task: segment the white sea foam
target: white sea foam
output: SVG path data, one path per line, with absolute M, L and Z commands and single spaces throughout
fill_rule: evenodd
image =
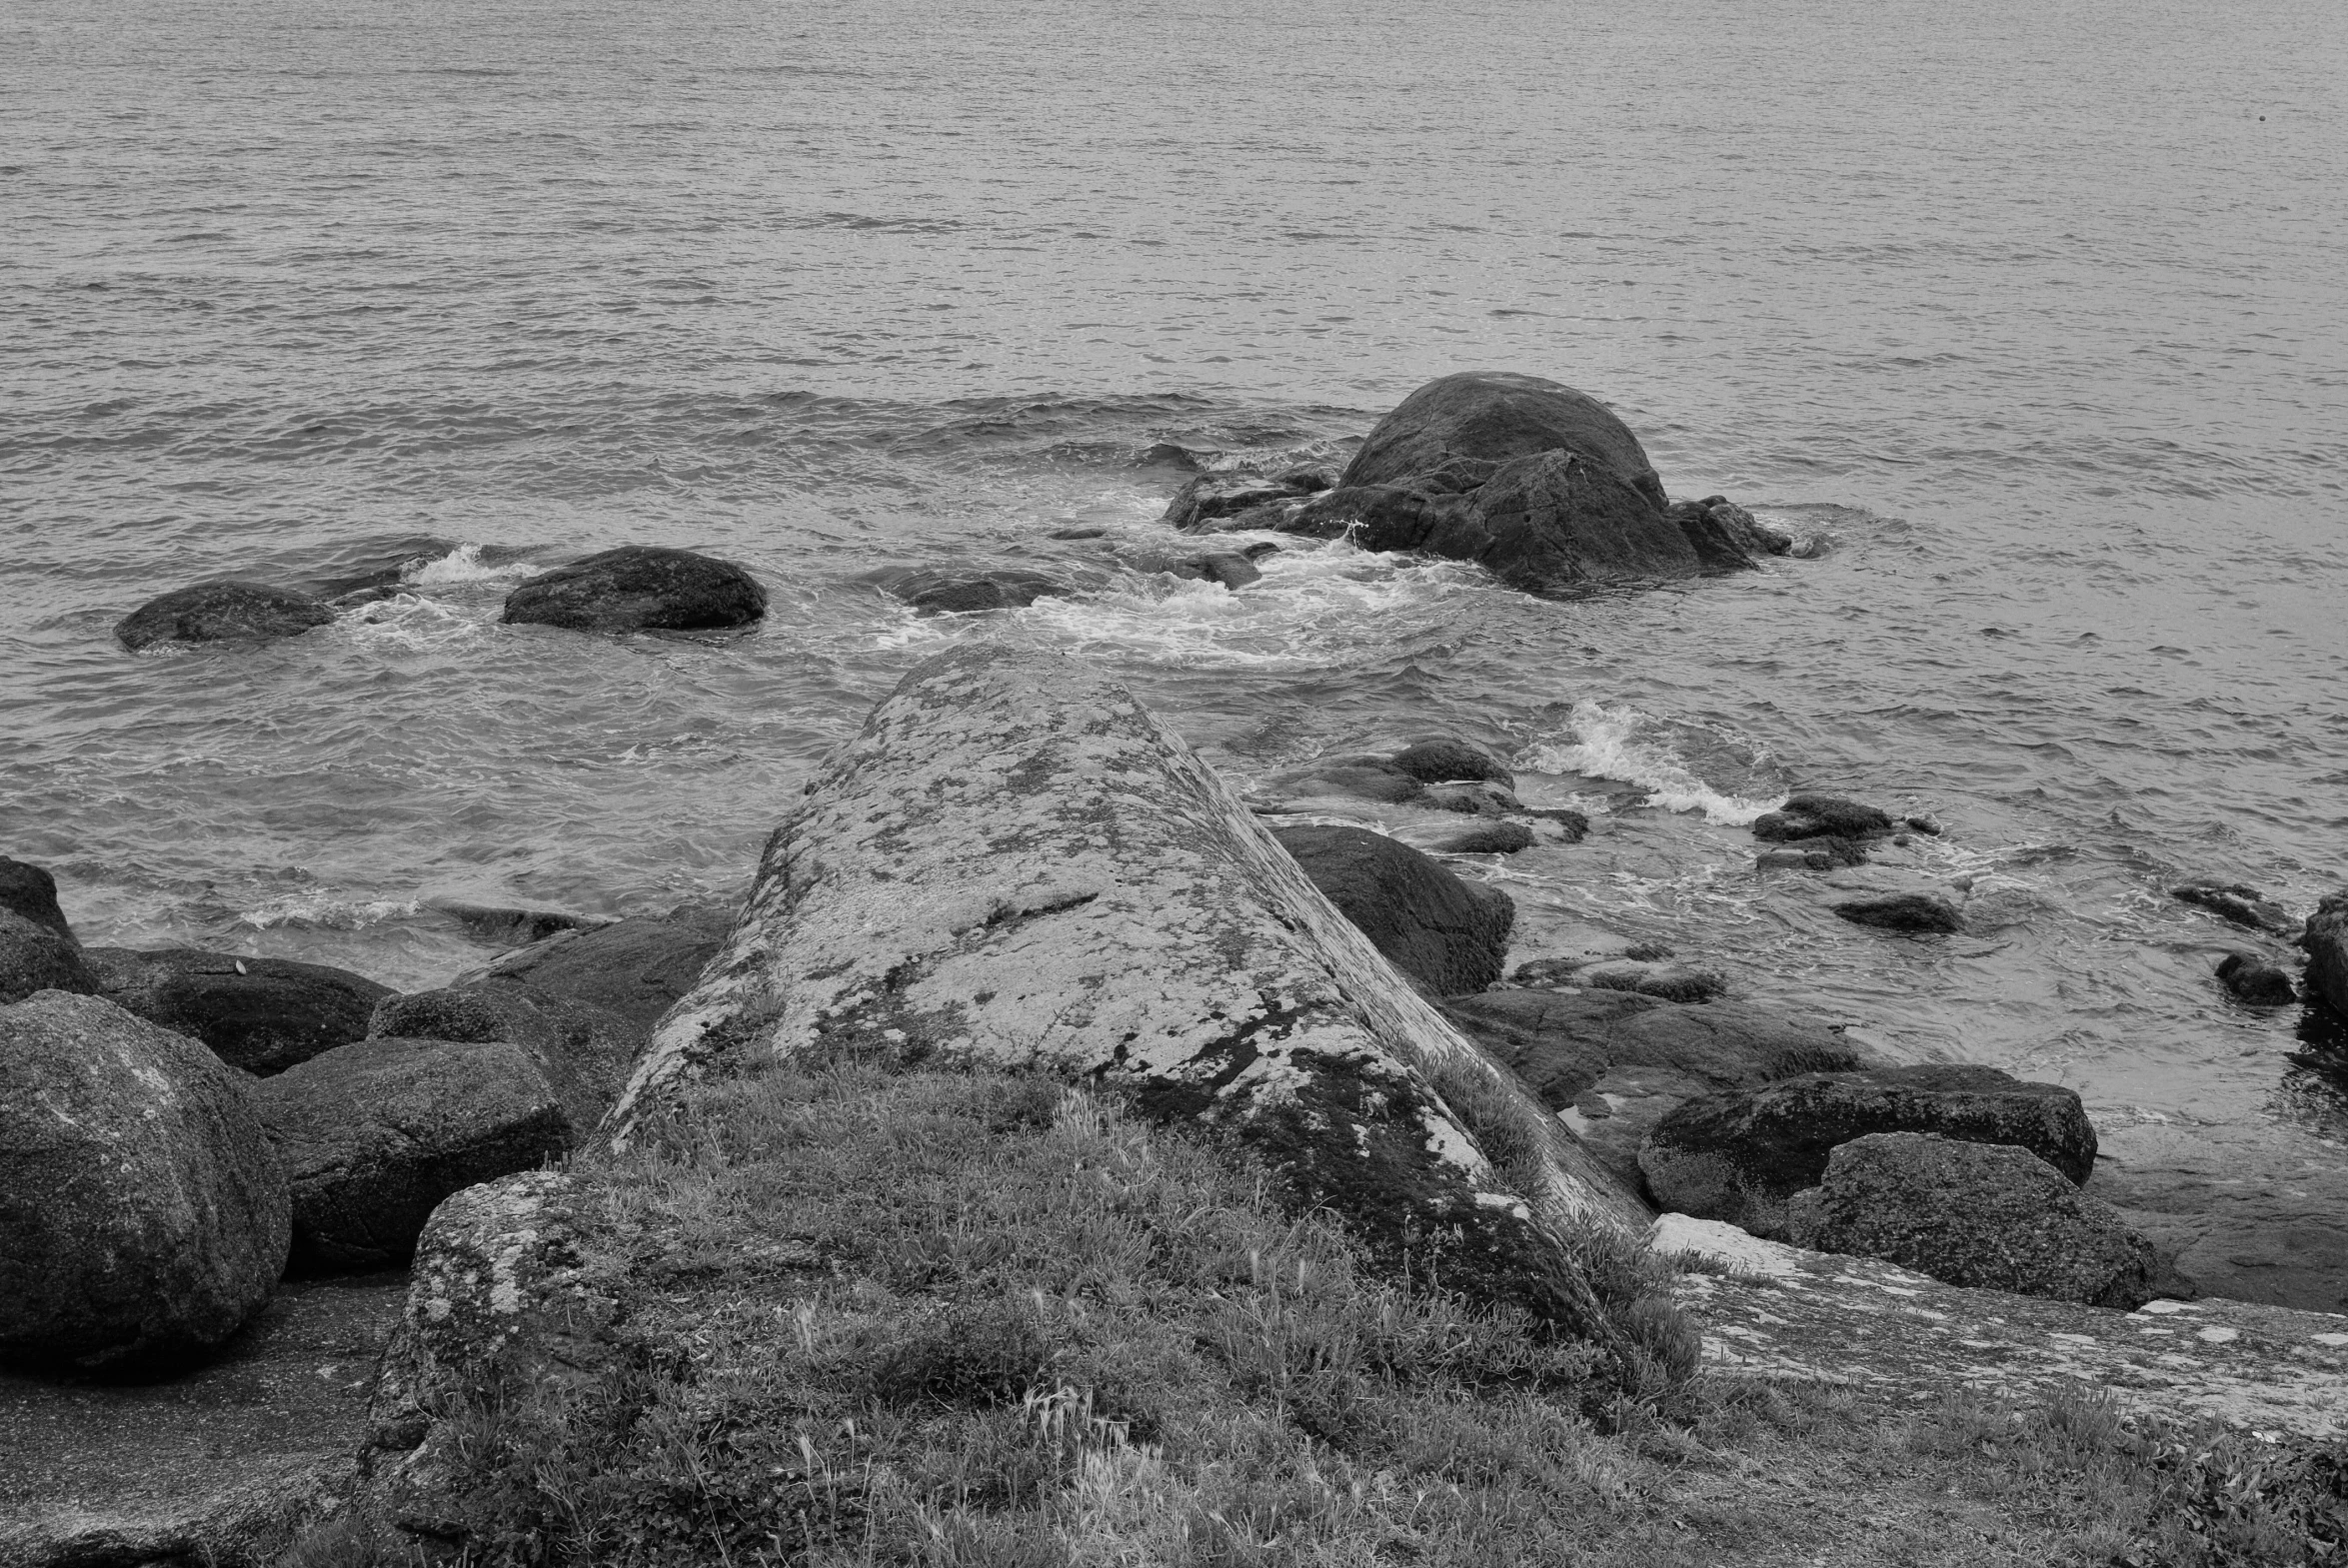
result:
M 339 618 L 337 626 L 361 642 L 409 650 L 424 650 L 480 635 L 485 625 L 477 615 L 468 615 L 429 596 L 404 593 L 349 611 Z
M 1742 826 L 1784 803 L 1782 791 L 1760 798 L 1724 791 L 1702 777 L 1673 744 L 1673 728 L 1630 706 L 1586 701 L 1575 703 L 1568 720 L 1570 738 L 1532 746 L 1519 759 L 1523 770 L 1545 774 L 1570 774 L 1621 781 L 1647 787 L 1649 803 L 1674 811 L 1699 811 L 1711 822 Z
M 500 564 L 484 564 L 480 559 L 484 546 L 478 542 L 459 545 L 446 556 L 426 561 L 412 562 L 402 569 L 401 582 L 424 586 L 440 586 L 518 580 L 535 574 L 540 569 L 527 561 L 512 561 Z
M 414 916 L 420 912 L 421 903 L 411 900 L 353 900 L 322 891 L 286 894 L 238 914 L 238 922 L 262 929 L 280 926 L 316 929 L 354 930 L 386 921 Z

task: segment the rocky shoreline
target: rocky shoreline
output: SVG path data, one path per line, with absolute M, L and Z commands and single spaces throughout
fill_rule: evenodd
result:
M 1237 793 L 1118 685 L 1076 659 L 976 648 L 920 664 L 781 815 L 744 904 L 597 923 L 526 910 L 451 911 L 511 950 L 439 989 L 404 995 L 328 966 L 196 951 L 84 948 L 40 867 L 0 859 L 0 1342 L 10 1401 L 55 1422 L 74 1400 L 137 1404 L 136 1387 L 317 1351 L 290 1323 L 345 1288 L 344 1344 L 389 1344 L 378 1366 L 272 1438 L 286 1481 L 260 1503 L 236 1464 L 181 1471 L 169 1494 L 107 1509 L 50 1481 L 4 1500 L 32 1522 L 0 1529 L 0 1562 L 251 1560 L 363 1480 L 422 1508 L 452 1442 L 439 1413 L 493 1365 L 560 1366 L 608 1308 L 560 1237 L 592 1195 L 559 1171 L 569 1151 L 626 1145 L 700 1093 L 789 1064 L 973 1065 L 1053 1074 L 1116 1092 L 1150 1121 L 1221 1140 L 1266 1171 L 1294 1211 L 1334 1213 L 1376 1268 L 1527 1317 L 1600 1353 L 1630 1387 L 1677 1353 L 1655 1313 L 1607 1297 L 1590 1258 L 1622 1245 L 1715 1259 L 1674 1287 L 1713 1368 L 1757 1376 L 1851 1375 L 1827 1345 L 1873 1312 L 1912 1315 L 1873 1377 L 1976 1381 L 2003 1367 L 2121 1389 L 2139 1403 L 2323 1433 L 2348 1409 L 2348 1319 L 2200 1296 L 2176 1251 L 2089 1191 L 2099 1139 L 2076 1092 L 1975 1065 L 1898 1063 L 1816 1021 L 1727 995 L 1721 977 L 1670 951 L 1511 954 L 1512 902 L 1444 861 L 1575 843 L 1589 827 L 1575 810 L 1525 805 L 1506 760 L 1460 737 L 1430 736 L 1393 754 L 1324 759 Z M 1343 473 L 1202 474 L 1169 508 L 1177 535 L 1271 537 L 1146 556 L 1070 537 L 1033 574 L 897 568 L 874 583 L 924 614 L 982 613 L 1077 589 L 1098 571 L 1151 571 L 1243 591 L 1279 538 L 1454 556 L 1534 594 L 1568 596 L 1814 557 L 1823 544 L 1775 535 L 1722 497 L 1671 504 L 1634 437 L 1591 398 L 1533 378 L 1470 374 L 1430 383 L 1377 426 Z M 1752 825 L 1756 874 L 1828 874 L 1831 911 L 1892 941 L 1929 941 L 1966 928 L 1965 901 L 1898 870 L 1897 852 L 1940 825 L 1823 793 L 1797 793 Z M 588 633 L 722 633 L 766 614 L 767 591 L 739 567 L 681 551 L 628 546 L 535 577 L 512 591 L 504 618 Z M 2299 924 L 2251 888 L 2191 882 L 2175 893 L 2249 936 L 2217 976 L 2240 1004 L 2348 1011 L 2348 891 Z M 116 629 L 123 646 L 298 636 L 368 602 L 236 581 L 164 595 Z M 2141 1347 L 2175 1338 L 2170 1319 L 2197 1325 L 2191 1354 Z M 1935 1366 L 1932 1345 L 1977 1345 L 1978 1355 Z

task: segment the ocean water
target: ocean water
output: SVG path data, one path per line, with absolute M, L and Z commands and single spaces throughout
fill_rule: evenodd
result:
M 87 941 L 199 944 L 338 962 L 402 986 L 435 983 L 482 954 L 421 900 L 452 896 L 617 914 L 742 888 L 759 844 L 828 748 L 921 656 L 966 641 L 1067 648 L 1104 662 L 1234 778 L 1453 729 L 1512 753 L 1531 796 L 1595 809 L 1589 843 L 1460 865 L 1517 895 L 1522 958 L 1599 930 L 1667 941 L 1750 995 L 1812 1010 L 1908 1058 L 1983 1060 L 2078 1086 L 2102 1127 L 2118 1194 L 2299 1260 L 2279 1298 L 2331 1305 L 2348 1284 L 2348 1047 L 2299 1014 L 2234 1007 L 2209 977 L 2227 947 L 2282 951 L 2166 896 L 2188 874 L 2254 882 L 2300 912 L 2348 878 L 2348 12 L 2328 0 L 2034 4 L 1366 3 L 1112 7 L 1087 0 L 319 5 L 306 0 L 0 0 L 0 850 L 52 866 Z M 1419 381 L 1467 367 L 1546 374 L 1605 398 L 1641 436 L 1673 495 L 1729 497 L 1832 538 L 1827 557 L 1645 594 L 1543 603 L 1454 565 L 1291 547 L 1245 592 L 1137 576 L 1026 611 L 919 621 L 863 580 L 896 564 L 1049 564 L 1074 523 L 1149 542 L 1181 472 L 1146 455 L 1171 443 L 1210 463 L 1332 461 Z M 1894 855 L 1906 873 L 1969 887 L 1975 929 L 1941 941 L 1888 938 L 1827 916 L 1816 877 L 1755 874 L 1745 820 L 1797 786 L 1933 813 L 1949 833 Z M 495 623 L 502 594 L 538 566 L 630 541 L 702 548 L 749 563 L 773 591 L 771 618 L 746 637 L 611 640 Z M 125 655 L 109 628 L 153 593 L 221 574 L 317 584 L 397 571 L 406 592 L 292 642 Z

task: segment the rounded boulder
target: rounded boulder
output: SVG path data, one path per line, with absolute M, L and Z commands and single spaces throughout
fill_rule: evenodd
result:
M 1274 828 L 1272 833 L 1321 892 L 1406 976 L 1437 996 L 1479 990 L 1500 978 L 1515 913 L 1513 901 L 1499 889 L 1463 880 L 1430 857 L 1386 835 L 1353 827 L 1307 825 Z
M 290 1210 L 286 1174 L 261 1125 L 245 1078 L 193 1040 L 147 1022 L 98 997 L 45 992 L 0 1011 L 0 1359 L 46 1368 L 124 1376 L 172 1371 L 226 1341 L 267 1302 L 288 1256 Z
M 502 619 L 506 624 L 543 624 L 572 630 L 600 632 L 722 630 L 755 623 L 767 613 L 767 591 L 746 569 L 736 564 L 683 550 L 660 547 L 628 546 L 599 553 L 525 581 L 508 595 Z
M 162 595 L 140 607 L 114 627 L 116 638 L 133 653 L 162 642 L 197 642 L 274 639 L 295 636 L 335 621 L 334 608 L 314 596 L 251 581 L 236 580 L 194 586 Z
M 1495 464 L 1558 450 L 1575 452 L 1598 464 L 1658 509 L 1667 504 L 1662 485 L 1634 434 L 1605 406 L 1582 392 L 1550 380 L 1511 373 L 1465 371 L 1425 383 L 1378 422 L 1344 471 L 1338 488 L 1407 484 L 1414 479 L 1458 464 Z
M 91 947 L 84 953 L 104 995 L 142 1018 L 199 1039 L 229 1064 L 263 1077 L 365 1036 L 373 1009 L 392 989 L 347 970 L 299 961 L 181 949 L 143 950 Z

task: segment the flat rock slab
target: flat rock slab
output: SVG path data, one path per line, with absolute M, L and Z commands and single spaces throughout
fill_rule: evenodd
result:
M 1847 1385 L 1919 1397 L 1954 1388 L 2027 1397 L 2080 1388 L 2108 1393 L 2124 1408 L 2171 1418 L 2210 1416 L 2257 1428 L 2320 1435 L 2348 1430 L 2348 1317 L 2209 1298 L 2190 1303 L 2155 1299 L 2133 1313 L 1951 1286 L 1877 1260 L 1819 1253 L 1755 1238 L 1726 1224 L 1670 1213 L 1656 1223 L 1651 1242 L 1659 1254 L 1695 1254 L 1732 1271 L 1677 1275 L 1674 1297 L 1704 1334 L 1704 1367 L 1717 1375 Z
M 253 1324 L 204 1369 L 166 1382 L 142 1385 L 73 1384 L 0 1374 L 0 1568 L 98 1568 L 182 1559 L 239 1568 L 273 1562 L 290 1536 L 349 1486 L 379 1358 L 404 1305 L 408 1281 L 397 1273 L 326 1283 L 287 1283 Z

